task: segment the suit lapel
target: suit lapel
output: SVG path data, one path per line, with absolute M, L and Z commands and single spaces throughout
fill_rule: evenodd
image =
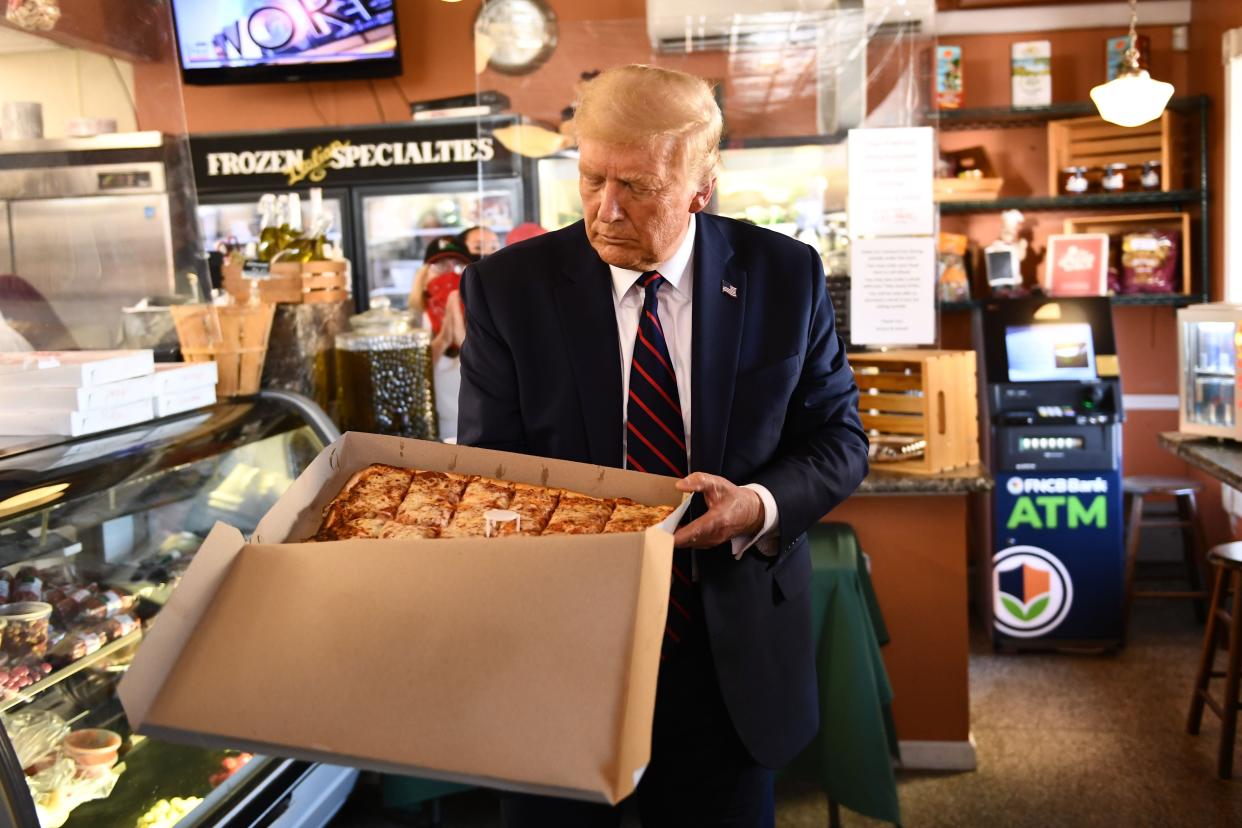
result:
M 599 465 L 618 467 L 622 461 L 622 409 L 620 353 L 616 331 L 617 325 L 611 290 L 610 270 L 590 246 L 581 225 L 553 293 L 568 355 L 578 392 L 591 461 Z
M 712 216 L 699 213 L 694 255 L 692 370 L 691 384 L 692 401 L 691 470 L 717 474 L 721 473 L 730 411 L 732 405 L 747 295 L 747 273 L 732 262 L 732 248 Z

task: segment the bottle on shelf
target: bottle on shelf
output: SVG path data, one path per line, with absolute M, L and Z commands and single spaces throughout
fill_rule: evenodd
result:
M 258 209 L 260 221 L 260 233 L 255 256 L 262 261 L 270 261 L 277 251 L 279 246 L 279 225 L 277 213 L 277 200 L 275 195 L 267 193 L 260 198 Z

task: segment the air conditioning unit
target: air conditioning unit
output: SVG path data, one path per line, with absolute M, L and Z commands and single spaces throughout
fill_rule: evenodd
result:
M 864 15 L 868 37 L 899 32 L 914 33 L 931 28 L 923 24 L 935 13 L 935 0 L 647 0 L 647 27 L 653 50 L 663 53 L 683 53 L 699 51 L 730 51 L 778 46 L 812 45 L 823 36 L 823 29 L 837 27 L 841 13 Z

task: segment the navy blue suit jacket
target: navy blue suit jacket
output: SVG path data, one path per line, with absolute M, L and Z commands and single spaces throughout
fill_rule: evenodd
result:
M 726 547 L 696 553 L 707 626 L 722 695 L 743 743 L 758 762 L 772 768 L 786 764 L 817 731 L 818 711 L 808 586 L 812 571 L 806 531 L 854 490 L 867 472 L 867 440 L 857 413 L 858 391 L 837 334 L 819 255 L 805 244 L 748 224 L 700 213 L 695 241 L 692 315 L 691 468 L 739 483 L 760 483 L 771 491 L 779 512 L 779 555 L 772 559 L 753 550 L 735 561 Z M 467 269 L 461 282 L 468 332 L 462 352 L 458 440 L 464 444 L 616 467 L 622 464 L 623 411 L 621 365 L 609 267 L 594 253 L 581 222 L 502 250 Z M 735 286 L 736 298 L 721 288 Z

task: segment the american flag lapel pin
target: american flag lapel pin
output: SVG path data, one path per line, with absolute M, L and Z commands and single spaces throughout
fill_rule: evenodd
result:
M 722 293 L 727 296 L 734 299 L 738 298 L 738 288 L 734 285 L 726 281 L 722 281 L 721 286 Z

